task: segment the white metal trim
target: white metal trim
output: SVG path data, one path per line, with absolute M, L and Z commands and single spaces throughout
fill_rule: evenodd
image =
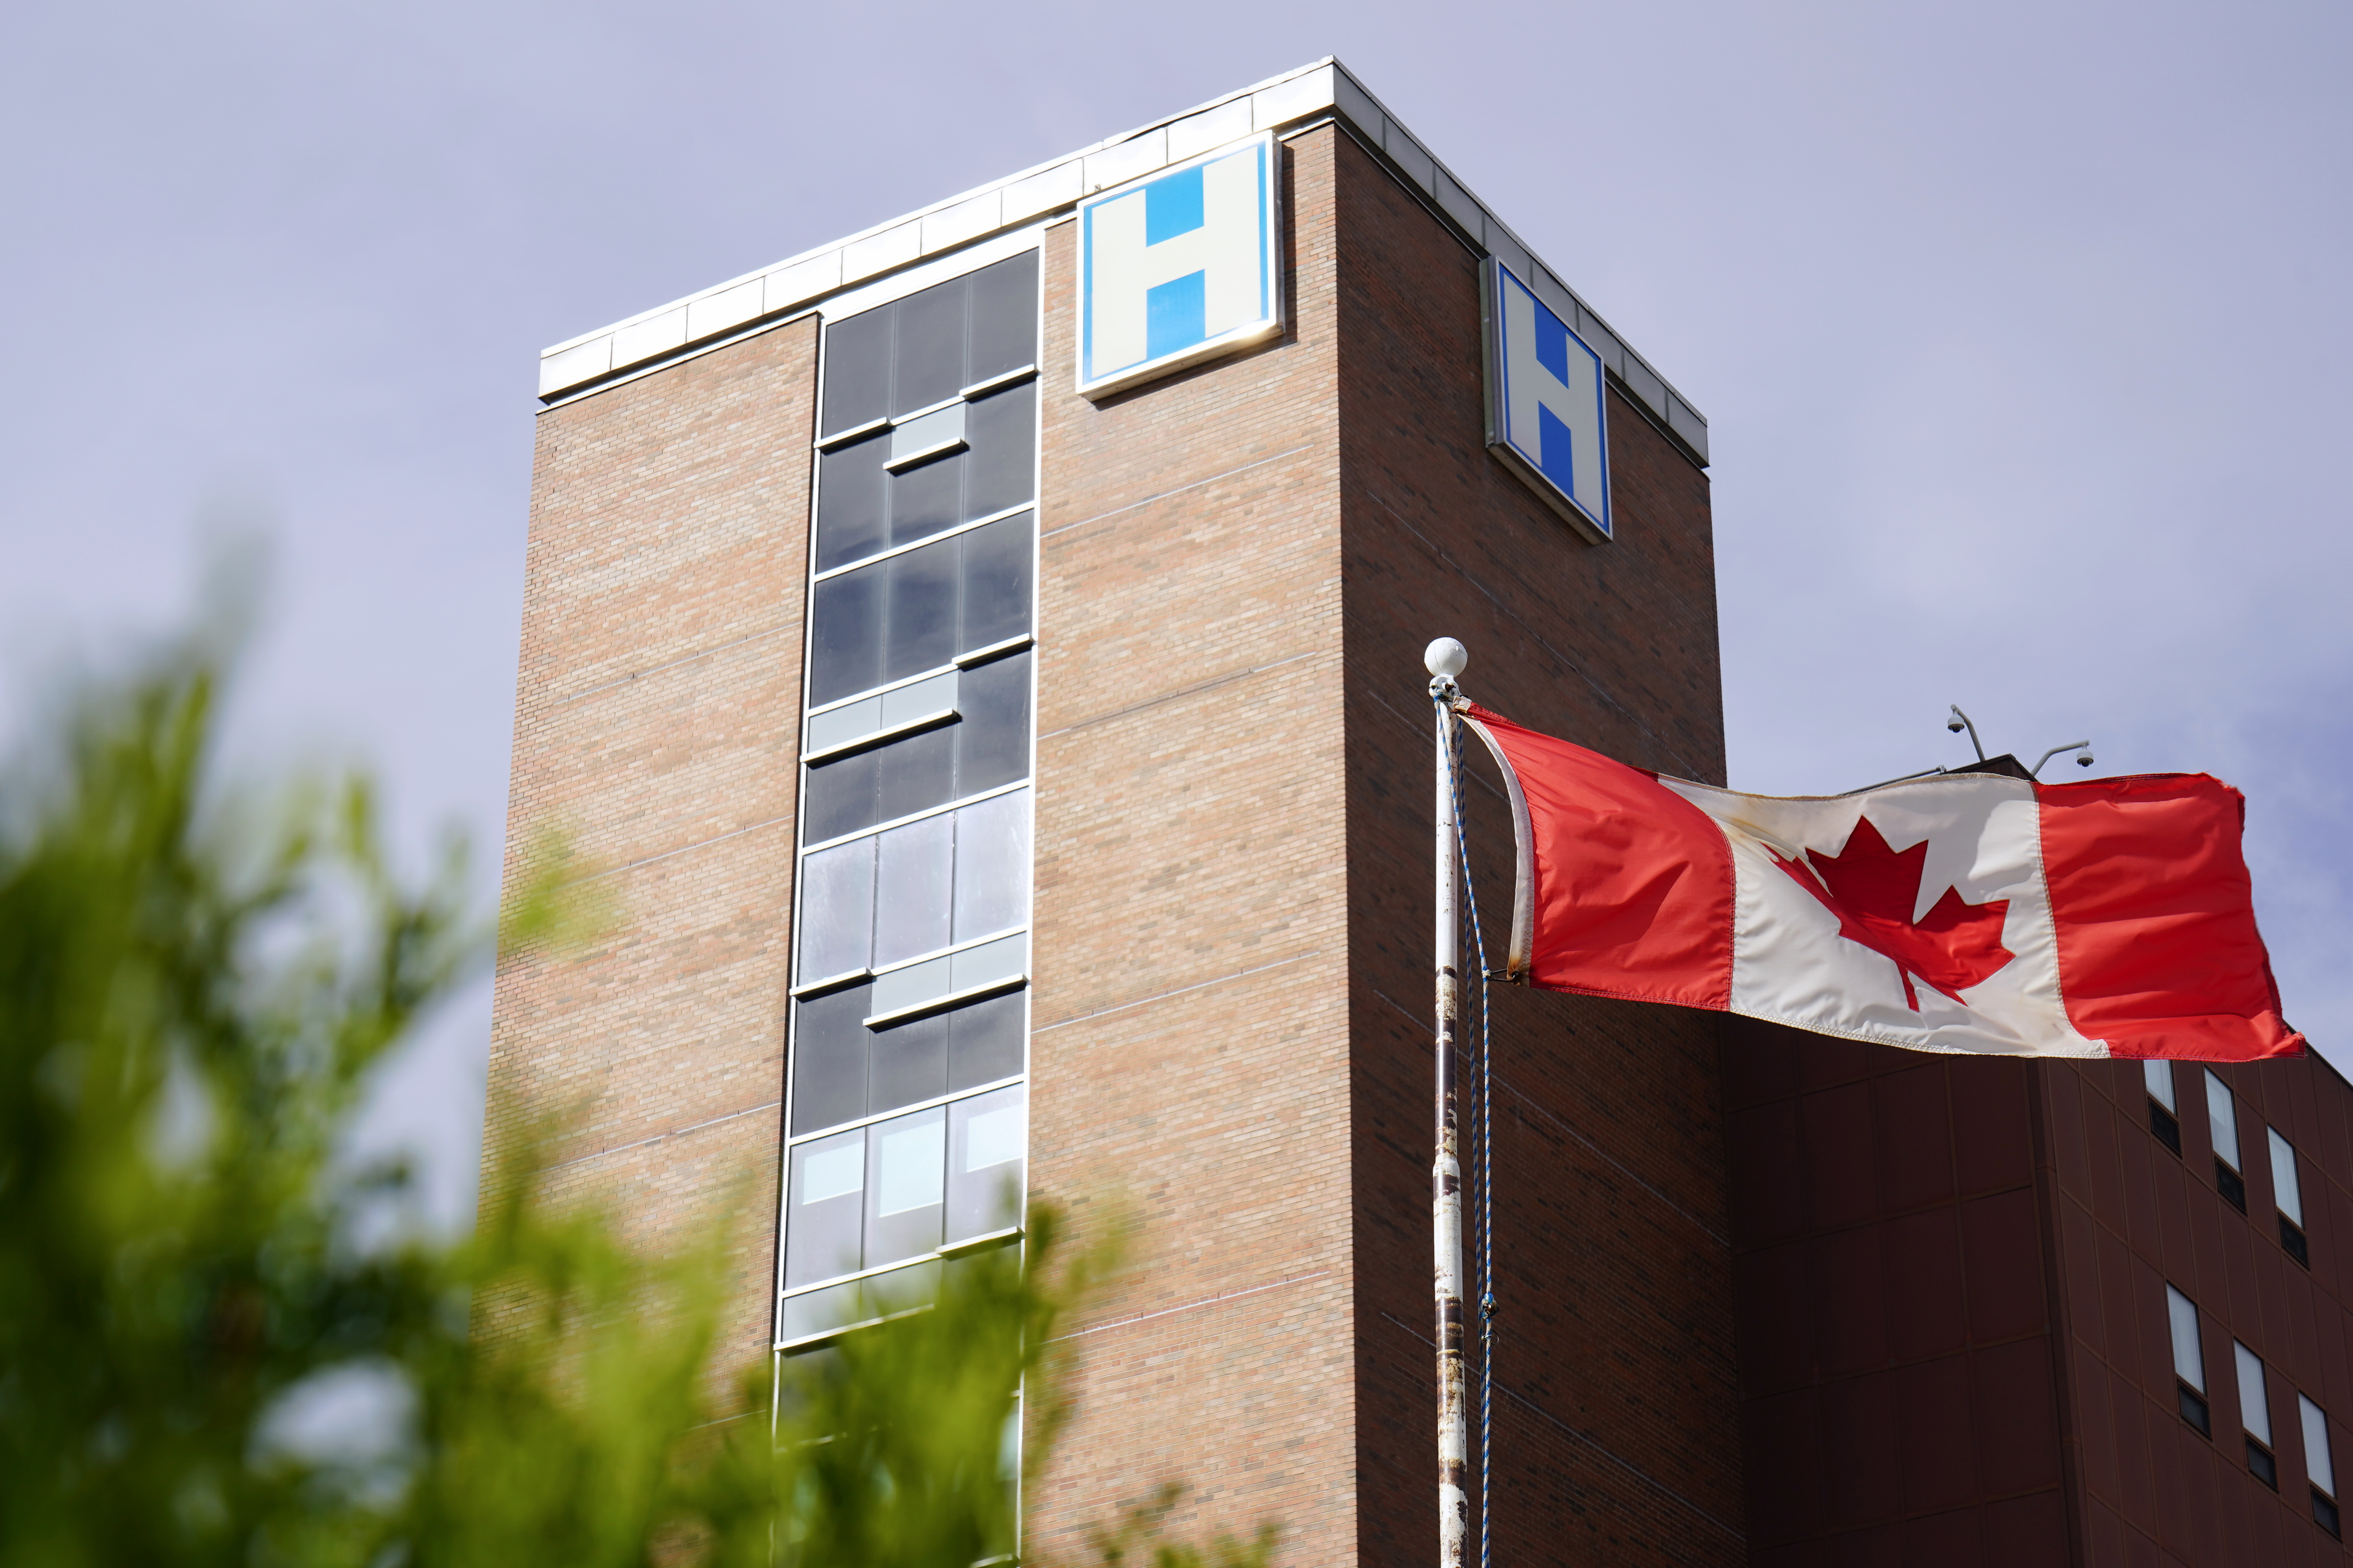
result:
M 1513 818 L 1515 847 L 1514 910 L 1504 973 L 1513 981 L 1525 977 L 1531 959 L 1533 906 L 1533 833 L 1528 806 L 1514 768 L 1487 727 L 1467 712 L 1461 712 L 1461 721 L 1480 736 L 1502 771 Z

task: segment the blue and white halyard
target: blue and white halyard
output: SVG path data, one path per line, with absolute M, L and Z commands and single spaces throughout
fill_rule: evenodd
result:
M 1282 331 L 1281 275 L 1277 258 L 1276 141 L 1263 133 L 1082 201 L 1078 211 L 1080 283 L 1077 390 L 1096 398 L 1274 336 Z
M 1590 542 L 1605 542 L 1613 536 L 1607 455 L 1605 379 L 1601 356 L 1501 261 L 1491 258 L 1482 268 L 1487 397 L 1487 445 Z

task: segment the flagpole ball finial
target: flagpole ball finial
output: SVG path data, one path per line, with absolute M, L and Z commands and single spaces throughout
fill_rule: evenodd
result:
M 1460 640 L 1451 637 L 1440 637 L 1429 644 L 1424 656 L 1425 668 L 1432 676 L 1448 679 L 1459 676 L 1467 666 L 1469 654 Z

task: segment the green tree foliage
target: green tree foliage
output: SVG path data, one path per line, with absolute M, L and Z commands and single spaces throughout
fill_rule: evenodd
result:
M 1053 1326 L 1109 1258 L 1054 1247 L 1054 1215 L 1033 1212 L 1029 1242 L 952 1267 L 938 1303 L 736 1382 L 712 1375 L 719 1253 L 643 1257 L 595 1206 L 542 1202 L 529 1150 L 500 1179 L 474 1235 L 455 1244 L 380 1223 L 407 1190 L 400 1166 L 354 1164 L 346 1145 L 374 1065 L 486 956 L 491 936 L 469 913 L 458 854 L 419 890 L 387 871 L 366 786 L 302 779 L 267 794 L 227 788 L 210 759 L 220 663 L 192 644 L 126 683 L 91 687 L 0 792 L 0 1562 L 58 1564 L 414 1565 L 806 1564 L 813 1568 L 962 1568 L 1016 1550 L 1015 1451 L 1035 1470 L 1056 1423 Z M 1167 1493 L 1097 1535 L 1099 1556 L 1171 1568 L 1263 1568 L 1273 1537 L 1193 1549 L 1159 1536 Z M 516 900 L 503 940 L 519 947 L 559 938 L 565 904 L 549 884 Z M 304 1409 L 369 1442 L 303 1438 Z M 1009 1441 L 1027 1389 L 1029 1443 Z

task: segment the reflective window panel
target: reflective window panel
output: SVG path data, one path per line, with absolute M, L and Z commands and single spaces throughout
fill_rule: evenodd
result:
M 1023 512 L 818 582 L 813 590 L 809 703 L 820 707 L 877 687 L 948 665 L 959 654 L 989 647 L 1030 632 L 1034 513 Z

